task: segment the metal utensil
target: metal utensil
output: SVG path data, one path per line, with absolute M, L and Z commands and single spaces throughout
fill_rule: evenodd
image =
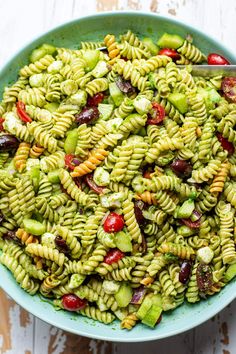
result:
M 220 75 L 225 76 L 231 76 L 236 77 L 236 65 L 188 65 L 191 69 L 191 73 L 193 76 L 212 77 Z M 178 65 L 178 68 L 186 68 L 186 66 L 184 65 Z

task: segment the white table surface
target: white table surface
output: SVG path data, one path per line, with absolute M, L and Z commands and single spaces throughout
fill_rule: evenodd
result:
M 232 51 L 236 51 L 235 43 L 236 35 L 236 0 L 230 0 L 87 0 L 0 0 L 0 68 L 19 49 L 40 34 L 64 22 L 99 11 L 122 10 L 137 10 L 150 11 L 176 18 L 197 27 L 220 41 Z M 236 309 L 236 300 L 234 302 L 212 319 L 194 329 L 177 336 L 147 343 L 129 344 L 111 344 L 107 342 L 92 340 L 69 334 L 59 329 L 49 325 L 27 313 L 0 291 L 0 354 L 47 354 L 68 354 L 72 353 L 85 354 L 139 354 L 143 353 L 154 354 L 236 354 L 236 317 L 234 313 Z

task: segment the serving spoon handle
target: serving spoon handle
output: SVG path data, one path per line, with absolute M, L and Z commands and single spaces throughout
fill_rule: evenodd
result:
M 188 66 L 191 70 L 191 74 L 194 76 L 210 77 L 219 76 L 217 75 L 236 77 L 236 65 L 188 65 Z M 177 67 L 182 69 L 187 67 L 185 66 L 187 65 L 177 65 Z

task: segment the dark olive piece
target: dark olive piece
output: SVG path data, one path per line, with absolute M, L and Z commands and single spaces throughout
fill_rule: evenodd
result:
M 18 148 L 19 142 L 13 135 L 9 134 L 3 134 L 1 135 L 0 136 L 0 151 L 10 151 L 14 149 Z
M 75 115 L 76 124 L 81 125 L 85 123 L 87 124 L 92 122 L 98 118 L 99 116 L 99 111 L 97 107 L 93 106 L 94 107 L 85 108 L 78 114 Z

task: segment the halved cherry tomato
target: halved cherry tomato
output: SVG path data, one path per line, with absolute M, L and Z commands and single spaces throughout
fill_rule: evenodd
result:
M 158 55 L 165 55 L 173 59 L 173 60 L 177 60 L 180 59 L 180 54 L 174 49 L 167 48 L 163 48 L 159 51 Z
M 108 251 L 107 255 L 104 258 L 104 262 L 107 264 L 117 263 L 118 261 L 124 257 L 124 253 L 118 249 L 113 249 L 109 251 Z
M 32 120 L 28 114 L 26 113 L 25 108 L 25 104 L 23 102 L 19 101 L 16 103 L 17 113 L 17 114 L 22 121 L 26 123 L 28 123 L 32 122 Z
M 235 103 L 236 103 L 236 77 L 226 77 L 222 80 L 221 89 L 222 89 L 224 94 L 227 99 Z
M 223 149 L 227 150 L 229 154 L 233 154 L 235 150 L 234 145 L 225 138 L 220 133 L 216 133 L 218 139 L 221 144 L 221 145 L 223 148 Z
M 98 186 L 93 180 L 93 175 L 91 174 L 89 174 L 85 176 L 85 180 L 88 185 L 94 192 L 98 194 L 102 194 L 104 191 L 104 187 Z
M 87 104 L 89 107 L 94 106 L 98 106 L 98 104 L 102 102 L 104 98 L 104 94 L 100 92 L 96 94 L 92 97 L 89 97 L 87 101 Z
M 147 120 L 147 124 L 150 125 L 156 125 L 162 122 L 165 116 L 165 111 L 164 107 L 159 104 L 155 102 L 153 102 L 152 105 L 152 111 L 149 115 L 149 118 Z
M 78 295 L 72 294 L 64 294 L 62 298 L 62 304 L 65 310 L 66 309 L 68 311 L 77 311 L 82 309 L 87 305 L 87 301 L 86 299 L 82 299 L 77 296 Z
M 79 164 L 79 163 L 74 154 L 66 154 L 65 157 L 65 162 L 66 168 L 67 166 L 70 170 L 74 170 L 75 166 L 78 166 Z
M 124 226 L 124 220 L 123 216 L 118 214 L 114 212 L 111 212 L 107 217 L 104 223 L 103 227 L 105 232 L 111 233 L 114 232 L 118 232 L 122 230 Z
M 153 172 L 149 171 L 145 171 L 143 174 L 143 177 L 147 179 L 151 179 L 152 178 L 151 175 Z
M 230 63 L 227 59 L 220 55 L 216 53 L 210 53 L 208 56 L 207 61 L 209 65 L 230 65 Z
M 3 131 L 4 129 L 3 125 L 4 119 L 5 118 L 0 118 L 0 131 Z

